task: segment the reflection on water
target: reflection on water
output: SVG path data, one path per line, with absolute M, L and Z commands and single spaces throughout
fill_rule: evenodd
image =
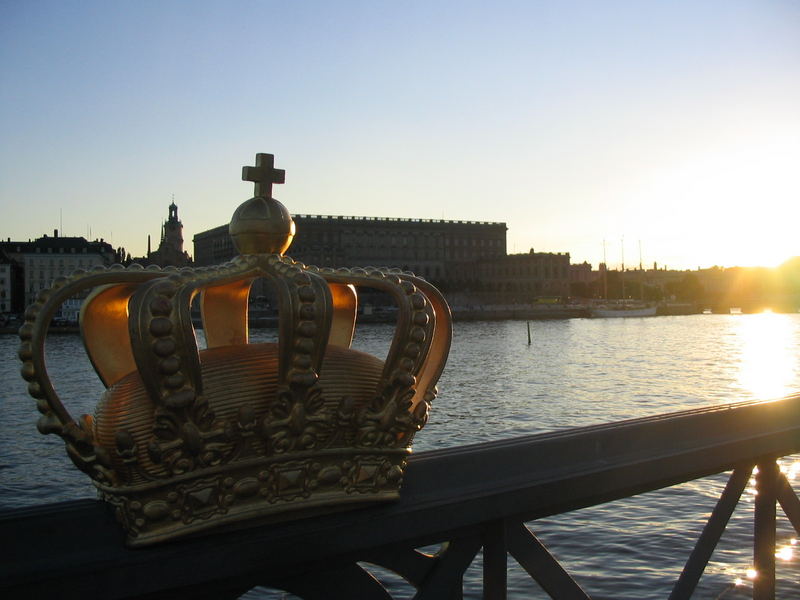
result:
M 781 465 L 780 469 L 782 473 L 786 476 L 790 483 L 797 478 L 798 472 L 800 472 L 800 460 L 798 461 L 794 461 L 787 465 L 785 464 Z
M 798 356 L 792 353 L 792 344 L 797 342 L 792 339 L 793 331 L 787 324 L 789 315 L 783 315 L 767 312 L 736 320 L 737 334 L 741 339 L 741 354 L 738 380 L 740 384 L 757 398 L 776 398 L 788 395 L 798 364 Z
M 790 561 L 793 557 L 794 546 L 795 546 L 797 541 L 796 538 L 792 538 L 789 542 L 789 544 L 782 547 L 777 550 L 775 554 L 776 558 L 783 561 Z
M 428 424 L 415 441 L 415 451 L 500 439 L 537 432 L 594 424 L 736 401 L 771 398 L 800 391 L 800 315 L 704 315 L 642 319 L 582 319 L 531 323 L 532 344 L 528 347 L 525 321 L 456 323 L 452 350 Z M 534 532 L 594 598 L 666 598 L 729 477 L 725 474 L 530 523 Z M 91 495 L 91 484 L 70 466 L 57 437 L 37 435 L 35 405 L 18 373 L 15 336 L 0 336 L 0 505 L 17 506 Z M 752 595 L 753 490 L 745 492 L 700 583 L 696 598 L 745 598 Z M 55 386 L 74 415 L 92 411 L 102 391 L 76 336 L 54 336 L 48 343 L 47 363 L 53 369 Z M 800 597 L 800 564 L 797 534 L 779 509 L 777 522 L 778 598 Z M 393 328 L 374 324 L 357 329 L 355 347 L 385 357 Z M 546 598 L 542 591 L 511 561 L 509 598 Z M 480 561 L 465 576 L 465 598 L 481 598 Z M 799 457 L 782 458 L 781 469 L 797 491 L 800 474 Z M 275 330 L 255 330 L 253 341 L 274 341 Z M 261 591 L 246 595 L 250 598 L 282 598 Z

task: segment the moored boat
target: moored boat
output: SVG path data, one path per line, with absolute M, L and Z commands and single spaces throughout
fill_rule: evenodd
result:
M 601 318 L 621 318 L 644 317 L 655 316 L 657 311 L 657 306 L 638 302 L 621 302 L 617 303 L 606 303 L 592 307 L 590 313 L 592 317 Z

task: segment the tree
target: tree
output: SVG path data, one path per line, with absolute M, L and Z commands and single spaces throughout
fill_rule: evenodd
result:
M 665 287 L 668 293 L 674 296 L 678 301 L 691 302 L 699 301 L 703 296 L 705 291 L 696 274 L 692 273 L 686 273 L 680 281 L 667 283 Z

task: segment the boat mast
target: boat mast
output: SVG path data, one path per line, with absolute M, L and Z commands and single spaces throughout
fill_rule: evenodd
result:
M 639 267 L 640 299 L 643 303 L 644 299 L 644 273 L 642 259 L 642 244 L 640 239 L 639 242 Z
M 606 241 L 604 238 L 603 243 L 603 297 L 606 301 L 608 299 L 607 276 L 608 264 L 607 266 L 606 247 Z
M 641 240 L 638 241 L 639 247 L 639 260 L 640 258 L 639 265 L 639 270 L 641 271 L 643 270 L 642 255 L 642 247 Z
M 625 274 L 624 251 L 624 235 L 621 239 L 621 288 L 622 292 L 621 297 L 624 303 L 625 297 Z

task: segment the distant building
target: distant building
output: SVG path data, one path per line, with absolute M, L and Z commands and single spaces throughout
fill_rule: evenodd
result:
M 482 260 L 477 263 L 475 273 L 466 285 L 471 291 L 479 292 L 483 303 L 527 303 L 538 297 L 569 297 L 570 257 L 569 253 L 557 253 L 535 252 L 532 248 L 528 253 L 507 255 L 498 260 L 490 261 Z
M 506 255 L 506 223 L 345 216 L 293 215 L 298 231 L 288 252 L 291 257 L 302 262 L 319 266 L 377 266 L 396 267 L 411 271 L 440 285 L 449 283 L 455 277 L 454 264 L 472 264 L 481 259 L 496 259 Z M 197 265 L 202 266 L 224 262 L 234 257 L 236 253 L 226 225 L 194 235 L 194 252 Z
M 569 272 L 570 274 L 570 283 L 579 283 L 588 285 L 597 280 L 598 273 L 592 270 L 591 264 L 585 261 L 583 263 L 577 264 L 571 264 Z
M 343 267 L 374 266 L 395 267 L 411 271 L 429 280 L 451 298 L 457 298 L 459 302 L 503 303 L 532 301 L 536 296 L 567 296 L 569 292 L 569 253 L 535 253 L 506 255 L 506 223 L 490 222 L 314 215 L 294 215 L 297 233 L 287 254 L 298 261 L 322 267 Z M 194 235 L 194 254 L 197 266 L 217 264 L 232 259 L 236 253 L 226 225 Z
M 10 257 L 3 249 L 0 249 L 0 315 L 8 313 L 21 313 L 24 309 L 24 275 L 22 266 L 15 260 Z
M 157 250 L 151 252 L 150 239 L 148 235 L 148 243 L 147 256 L 133 259 L 132 261 L 144 265 L 157 265 L 161 267 L 171 266 L 180 267 L 192 265 L 192 259 L 183 248 L 183 226 L 178 217 L 178 208 L 174 201 L 169 206 L 168 218 L 162 225 L 160 242 Z
M 578 264 L 571 264 L 569 268 L 569 276 L 570 296 L 582 298 L 590 298 L 594 296 L 600 274 L 592 269 L 591 263 L 585 262 Z
M 9 240 L 5 242 L 0 242 L 0 250 L 22 267 L 23 279 L 21 295 L 24 299 L 24 307 L 32 304 L 40 290 L 50 288 L 55 278 L 67 276 L 79 269 L 88 270 L 96 266 L 107 266 L 120 261 L 119 253 L 109 244 L 103 240 L 89 241 L 82 237 L 60 237 L 57 229 L 51 238 L 46 235 L 33 241 L 22 242 Z

